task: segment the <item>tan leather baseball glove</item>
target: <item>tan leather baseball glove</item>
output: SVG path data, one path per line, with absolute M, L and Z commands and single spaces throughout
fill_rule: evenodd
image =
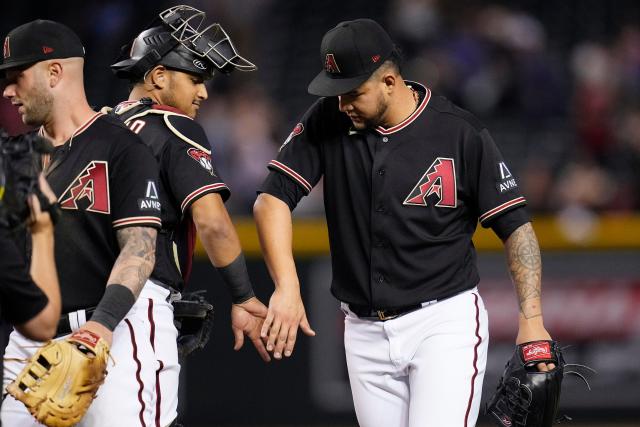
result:
M 96 396 L 98 388 L 104 381 L 107 373 L 106 369 L 109 352 L 108 344 L 97 335 L 87 330 L 79 330 L 64 340 L 48 342 L 33 356 L 15 380 L 7 386 L 7 392 L 25 405 L 33 416 L 41 423 L 49 427 L 62 427 L 73 426 L 79 422 Z

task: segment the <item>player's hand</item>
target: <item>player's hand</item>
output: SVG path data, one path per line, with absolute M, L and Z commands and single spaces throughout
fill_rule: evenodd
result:
M 308 336 L 315 336 L 316 333 L 311 328 L 307 319 L 303 303 L 298 289 L 295 290 L 276 288 L 270 299 L 269 307 L 267 317 L 262 327 L 261 336 L 267 339 L 267 351 L 273 351 L 274 359 L 281 359 L 283 354 L 287 357 L 291 356 L 296 342 L 298 327 Z
M 42 211 L 40 202 L 36 195 L 32 194 L 28 197 L 27 201 L 30 211 L 30 217 L 28 221 L 28 225 L 31 232 L 34 236 L 40 233 L 53 233 L 53 223 L 49 213 Z M 46 196 L 50 203 L 56 203 L 56 197 L 42 174 L 39 175 L 39 186 L 42 193 Z
M 267 307 L 255 297 L 254 297 L 240 304 L 233 304 L 231 310 L 231 318 L 232 328 L 235 338 L 234 350 L 239 350 L 244 345 L 244 334 L 250 339 L 261 357 L 265 362 L 269 362 L 271 358 L 260 335 L 262 325 L 267 315 Z
M 113 337 L 113 332 L 111 331 L 103 325 L 97 322 L 93 321 L 87 321 L 79 330 L 88 330 L 96 334 L 108 343 L 109 349 L 112 345 Z
M 518 334 L 516 340 L 516 345 L 528 342 L 542 340 L 551 340 L 551 336 L 545 328 L 542 322 L 542 317 L 537 317 L 531 320 L 526 320 L 520 319 Z M 555 369 L 555 364 L 551 363 L 538 363 L 537 367 L 539 371 L 546 372 Z
M 45 176 L 41 173 L 39 176 L 39 189 L 52 205 L 54 203 L 57 201 L 57 198 L 53 191 L 44 177 Z

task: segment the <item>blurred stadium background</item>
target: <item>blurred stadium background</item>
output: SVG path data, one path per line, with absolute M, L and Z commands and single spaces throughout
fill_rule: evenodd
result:
M 574 418 L 574 425 L 640 425 L 640 3 L 636 0 L 514 0 L 510 1 L 398 0 L 241 0 L 187 1 L 224 25 L 241 52 L 259 66 L 258 72 L 215 77 L 209 87 L 209 99 L 198 117 L 212 144 L 214 159 L 233 192 L 228 205 L 241 234 L 259 296 L 266 302 L 273 287 L 263 264 L 250 214 L 256 189 L 266 174 L 266 165 L 313 98 L 305 92 L 308 82 L 320 68 L 319 45 L 324 32 L 342 20 L 368 16 L 384 24 L 406 54 L 404 77 L 420 81 L 477 115 L 489 128 L 526 194 L 543 250 L 545 322 L 552 335 L 566 345 L 568 360 L 588 364 L 599 371 L 590 378 L 591 391 L 574 379 L 567 379 L 561 410 Z M 331 274 L 326 233 L 322 219 L 322 192 L 317 189 L 296 210 L 295 246 L 307 312 L 318 337 L 300 339 L 292 359 L 265 366 L 249 346 L 234 354 L 229 326 L 229 298 L 200 249 L 190 289 L 207 289 L 215 302 L 217 319 L 210 345 L 184 365 L 181 403 L 182 419 L 186 426 L 237 425 L 356 426 L 344 362 L 341 315 L 328 289 Z M 122 46 L 160 11 L 176 3 L 137 0 L 43 2 L 24 0 L 3 8 L 0 23 L 2 36 L 15 26 L 40 17 L 64 22 L 78 32 L 87 48 L 86 84 L 89 101 L 97 108 L 127 99 L 126 83 L 114 79 L 108 68 Z M 491 316 L 491 347 L 484 391 L 485 399 L 495 386 L 516 334 L 516 304 L 498 239 L 484 229 L 475 236 L 482 276 L 480 287 Z M 0 125 L 13 134 L 25 130 L 12 106 L 4 99 L 0 103 Z

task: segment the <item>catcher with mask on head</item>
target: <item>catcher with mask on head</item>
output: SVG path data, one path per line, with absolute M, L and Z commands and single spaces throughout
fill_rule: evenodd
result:
M 152 149 L 160 169 L 158 194 L 162 207 L 162 228 L 157 238 L 156 263 L 149 279 L 171 292 L 176 323 L 181 329 L 176 352 L 176 335 L 155 346 L 160 367 L 157 376 L 162 399 L 157 405 L 161 425 L 166 425 L 176 417 L 179 360 L 196 348 L 201 348 L 206 343 L 210 319 L 208 302 L 184 301 L 193 294 L 183 294 L 189 279 L 196 233 L 199 237 L 211 261 L 229 289 L 232 299 L 231 324 L 235 337 L 235 349 L 242 347 L 245 335 L 251 340 L 259 354 L 266 362 L 270 359 L 259 333 L 268 309 L 254 295 L 237 234 L 224 205 L 231 193 L 216 168 L 207 137 L 202 127 L 194 120 L 201 105 L 209 96 L 204 82 L 212 77 L 214 72 L 253 71 L 256 66 L 238 54 L 231 40 L 219 23 L 207 24 L 204 12 L 189 6 L 175 6 L 160 13 L 158 19 L 123 48 L 121 57 L 111 67 L 117 77 L 128 80 L 131 86 L 130 98 L 116 106 L 110 113 L 119 118 Z M 175 330 L 158 330 L 155 334 L 175 334 Z M 202 316 L 202 326 L 197 326 L 197 316 Z

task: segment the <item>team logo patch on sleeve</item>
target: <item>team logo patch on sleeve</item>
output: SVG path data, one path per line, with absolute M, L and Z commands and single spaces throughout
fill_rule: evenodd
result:
M 145 211 L 152 211 L 161 212 L 161 205 L 158 194 L 155 182 L 152 180 L 147 180 L 146 190 L 144 198 L 138 199 L 138 206 L 140 210 Z
M 504 162 L 500 162 L 498 165 L 498 168 L 500 176 L 500 181 L 496 185 L 499 192 L 502 193 L 509 191 L 518 187 L 514 177 L 509 170 Z
M 297 123 L 293 130 L 292 131 L 284 142 L 279 149 L 280 152 L 295 136 L 299 135 L 304 131 L 304 127 L 302 123 Z
M 188 155 L 201 165 L 205 169 L 213 176 L 216 176 L 214 172 L 211 160 L 211 156 L 205 152 L 196 148 L 189 148 L 187 151 Z
M 67 188 L 59 199 L 61 208 L 66 209 L 78 209 L 83 208 L 88 211 L 106 214 L 110 213 L 108 166 L 107 162 L 101 161 L 91 161 Z M 78 205 L 82 202 L 81 206 Z
M 446 158 L 438 157 L 431 165 L 416 184 L 404 201 L 403 205 L 424 206 L 428 206 L 428 200 L 435 201 L 434 205 L 438 207 L 444 207 L 453 208 L 457 207 L 457 186 L 456 182 L 454 160 L 450 158 Z

